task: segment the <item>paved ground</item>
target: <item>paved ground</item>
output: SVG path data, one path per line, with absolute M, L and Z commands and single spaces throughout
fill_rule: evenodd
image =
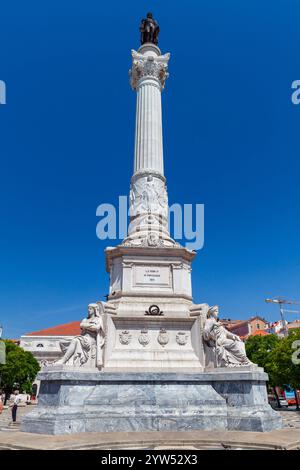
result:
M 0 431 L 14 431 L 18 429 L 23 416 L 31 410 L 32 410 L 34 405 L 28 405 L 26 406 L 18 407 L 17 414 L 17 420 L 16 424 L 12 425 L 11 412 L 11 408 L 5 409 L 3 411 L 0 415 Z
M 52 436 L 46 435 L 25 433 L 17 431 L 13 432 L 0 432 L 0 450 L 41 450 L 45 449 L 52 450 L 87 450 L 91 449 L 96 450 L 136 449 L 151 450 L 175 449 L 179 450 L 183 449 L 235 450 L 257 449 L 264 450 L 300 450 L 300 429 L 293 428 L 264 433 L 257 432 L 227 431 L 223 432 L 207 431 L 163 432 L 144 432 L 88 433 Z
M 278 410 L 283 419 L 284 428 L 299 428 L 300 430 L 300 411 L 297 411 L 295 407 L 294 406 L 292 407 L 287 408 L 289 409 Z
M 283 418 L 284 429 L 267 433 L 244 432 L 238 431 L 217 432 L 213 431 L 162 432 L 125 433 L 88 433 L 72 435 L 55 436 L 35 435 L 27 433 L 20 433 L 19 428 L 22 417 L 32 409 L 34 405 L 18 408 L 17 423 L 12 426 L 10 409 L 4 410 L 0 417 L 0 449 L 105 449 L 188 449 L 213 449 L 217 450 L 246 449 L 300 449 L 300 411 L 296 411 L 293 407 L 279 411 Z

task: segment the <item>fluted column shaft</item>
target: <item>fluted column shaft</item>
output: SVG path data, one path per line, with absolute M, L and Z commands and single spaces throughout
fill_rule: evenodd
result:
M 135 139 L 134 170 L 134 174 L 143 171 L 151 171 L 163 175 L 163 148 L 162 125 L 161 91 L 164 87 L 165 81 L 168 76 L 167 67 L 169 58 L 169 54 L 162 55 L 158 47 L 153 44 L 145 44 L 137 51 L 132 51 L 133 64 L 130 72 L 132 88 L 137 91 Z
M 157 80 L 150 78 L 146 78 L 141 80 L 137 88 L 136 124 L 135 137 L 134 173 L 144 170 L 148 170 L 157 172 L 163 175 L 163 148 L 162 125 L 161 96 L 160 86 Z

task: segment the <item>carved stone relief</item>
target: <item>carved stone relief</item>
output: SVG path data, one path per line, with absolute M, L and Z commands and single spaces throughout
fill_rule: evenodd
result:
M 130 197 L 130 216 L 133 217 L 144 214 L 157 214 L 167 219 L 168 217 L 168 200 L 167 193 L 164 181 L 151 175 L 139 178 L 131 184 Z
M 119 340 L 122 345 L 127 345 L 131 342 L 132 336 L 132 334 L 127 330 L 123 330 L 119 335 Z
M 150 341 L 150 337 L 147 329 L 143 329 L 142 328 L 141 333 L 138 339 L 138 340 L 141 345 L 145 347 Z
M 165 82 L 169 75 L 168 72 L 168 61 L 170 57 L 169 53 L 164 54 L 157 57 L 155 56 L 145 56 L 141 54 L 134 50 L 132 50 L 132 67 L 129 72 L 130 78 L 130 82 L 132 89 L 136 89 L 138 85 L 139 79 L 148 77 L 156 79 L 159 83 L 161 89 L 164 89 Z
M 157 340 L 160 345 L 164 347 L 169 341 L 169 335 L 165 328 L 161 328 L 158 336 Z
M 177 344 L 182 345 L 180 346 L 186 345 L 189 337 L 188 333 L 180 331 L 176 335 L 176 340 Z

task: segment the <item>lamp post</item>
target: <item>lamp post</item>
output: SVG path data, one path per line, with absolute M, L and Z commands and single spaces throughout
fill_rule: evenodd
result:
M 281 318 L 283 327 L 283 332 L 284 336 L 287 336 L 288 334 L 288 329 L 286 325 L 286 322 L 284 318 L 284 314 L 282 304 L 287 302 L 283 300 L 285 299 L 281 299 L 273 298 L 275 299 L 268 298 L 264 300 L 266 301 L 264 302 L 271 303 L 276 303 L 279 305 L 280 313 Z
M 288 336 L 288 328 L 284 317 L 284 313 L 283 304 L 294 304 L 299 305 L 300 303 L 300 302 L 288 300 L 278 297 L 276 297 L 272 299 L 271 298 L 267 298 L 266 297 L 265 302 L 270 303 L 275 303 L 279 305 L 280 313 L 281 318 L 283 326 L 283 334 L 285 337 Z

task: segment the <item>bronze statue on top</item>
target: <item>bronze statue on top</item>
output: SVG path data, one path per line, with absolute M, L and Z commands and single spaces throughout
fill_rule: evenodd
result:
M 142 19 L 140 27 L 141 37 L 141 44 L 150 43 L 157 45 L 158 43 L 159 26 L 156 20 L 153 19 L 153 15 L 149 12 L 146 19 Z

